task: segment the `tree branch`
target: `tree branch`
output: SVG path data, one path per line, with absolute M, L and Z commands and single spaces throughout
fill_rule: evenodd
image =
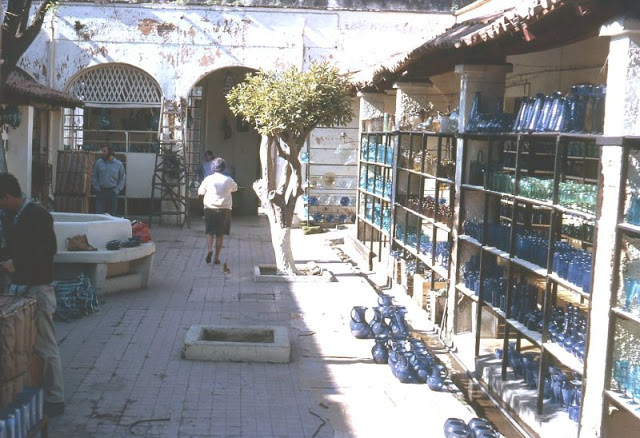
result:
M 30 24 L 26 26 L 31 5 L 31 0 L 24 0 L 24 3 L 18 1 L 14 2 L 9 2 L 11 9 L 7 11 L 2 28 L 2 55 L 3 63 L 1 67 L 2 87 L 10 74 L 15 68 L 20 58 L 36 38 L 42 27 L 48 6 L 54 1 L 50 0 L 42 0 L 35 12 L 32 20 Z M 24 5 L 24 9 L 20 9 L 20 5 Z
M 29 19 L 30 9 L 31 11 L 32 0 L 21 0 L 25 3 L 20 14 L 20 26 L 18 32 L 22 33 L 21 31 L 27 27 Z M 44 0 L 39 6 L 34 15 L 34 19 L 38 12 L 42 7 L 42 3 L 48 2 L 51 0 Z M 46 14 L 46 9 L 44 9 L 44 10 Z

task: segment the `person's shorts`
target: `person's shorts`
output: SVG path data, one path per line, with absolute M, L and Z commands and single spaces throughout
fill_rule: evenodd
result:
M 212 209 L 204 208 L 205 230 L 206 234 L 220 236 L 230 234 L 230 228 L 231 210 L 227 209 Z

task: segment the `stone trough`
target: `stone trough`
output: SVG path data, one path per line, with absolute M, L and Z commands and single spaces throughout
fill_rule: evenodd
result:
M 256 265 L 254 268 L 254 282 L 267 282 L 290 283 L 326 283 L 335 281 L 333 274 L 329 271 L 325 269 L 322 270 L 320 275 L 299 275 L 291 276 L 281 275 L 277 273 L 277 265 Z
M 73 278 L 80 273 L 87 275 L 100 295 L 127 290 L 135 290 L 148 287 L 151 276 L 152 266 L 155 244 L 151 241 L 132 248 L 122 248 L 112 251 L 106 249 L 106 242 L 113 240 L 126 240 L 132 236 L 131 222 L 126 219 L 114 217 L 107 214 L 92 214 L 52 212 L 54 223 L 54 230 L 56 235 L 58 251 L 54 258 L 55 270 L 57 280 Z M 66 251 L 66 239 L 79 234 L 85 234 L 90 245 L 96 247 L 98 251 Z
M 217 361 L 287 363 L 290 359 L 290 342 L 287 328 L 282 326 L 252 326 L 240 327 L 192 325 L 186 334 L 182 352 L 182 358 L 190 360 Z

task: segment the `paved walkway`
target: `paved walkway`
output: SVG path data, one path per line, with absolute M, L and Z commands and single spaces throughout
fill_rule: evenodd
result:
M 337 283 L 255 283 L 251 275 L 254 265 L 274 262 L 266 217 L 236 219 L 222 254 L 232 272 L 224 274 L 221 265 L 206 265 L 202 222 L 187 229 L 154 226 L 151 230 L 157 246 L 151 283 L 149 289 L 105 296 L 97 314 L 57 325 L 65 372 L 66 413 L 50 422 L 51 438 L 129 437 L 316 437 L 320 438 L 396 436 L 399 430 L 407 437 L 442 436 L 442 425 L 447 417 L 473 418 L 474 414 L 455 394 L 431 392 L 426 385 L 402 385 L 392 375 L 387 365 L 375 365 L 369 356 L 373 341 L 353 339 L 349 331 L 350 308 L 355 305 L 375 306 L 376 291 L 355 266 L 341 259 L 339 251 L 328 244 L 328 239 L 339 239 L 352 230 L 304 236 L 300 230 L 293 230 L 294 255 L 300 264 L 312 260 L 334 273 Z M 285 364 L 199 362 L 180 359 L 186 330 L 193 324 L 238 325 L 285 325 L 289 330 L 292 346 L 291 363 Z M 422 313 L 412 308 L 413 325 L 421 324 Z

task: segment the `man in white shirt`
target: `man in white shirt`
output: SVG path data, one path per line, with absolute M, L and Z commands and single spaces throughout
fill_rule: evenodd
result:
M 232 192 L 237 191 L 238 187 L 235 181 L 231 178 L 223 174 L 226 168 L 226 162 L 221 158 L 215 158 L 212 163 L 212 169 L 214 173 L 203 180 L 198 190 L 198 195 L 203 197 L 204 212 L 207 242 L 207 250 L 206 263 L 211 263 L 211 259 L 213 254 L 213 236 L 216 236 L 215 254 L 214 263 L 219 265 L 220 261 L 220 253 L 222 248 L 224 235 L 230 235 L 230 224 L 232 205 Z

